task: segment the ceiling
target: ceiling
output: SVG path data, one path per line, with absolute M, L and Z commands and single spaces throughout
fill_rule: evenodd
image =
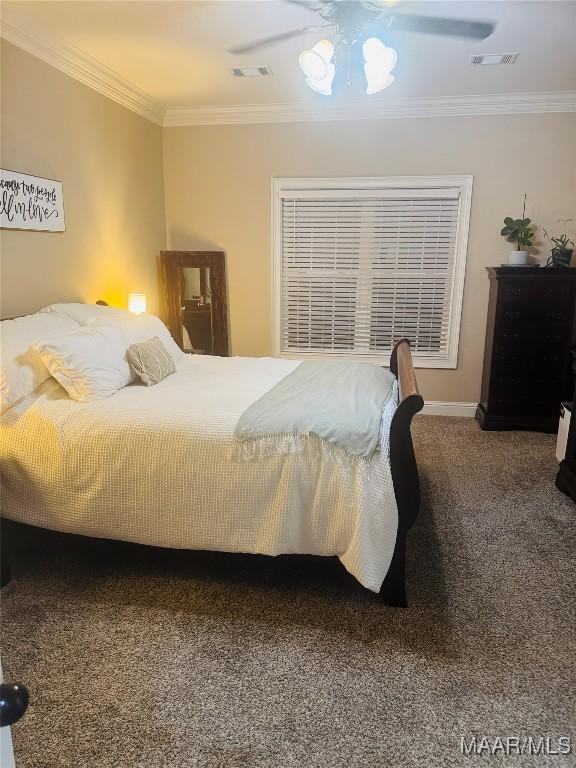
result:
M 143 0 L 55 1 L 4 0 L 2 6 L 49 37 L 71 44 L 108 67 L 168 108 L 232 105 L 310 104 L 327 99 L 308 90 L 298 64 L 298 54 L 323 36 L 316 32 L 251 54 L 232 56 L 226 49 L 252 40 L 310 24 L 324 23 L 314 11 L 279 0 L 235 1 Z M 382 39 L 398 51 L 395 84 L 379 94 L 366 97 L 361 82 L 335 99 L 393 100 L 426 97 L 453 97 L 482 94 L 576 91 L 576 2 L 537 2 L 518 0 L 510 2 L 415 2 L 399 0 L 394 7 L 402 12 L 492 20 L 498 24 L 492 36 L 481 42 L 403 33 L 387 34 Z M 471 54 L 519 52 L 518 61 L 513 65 L 473 67 L 469 62 Z M 232 67 L 270 65 L 275 76 L 260 78 L 233 78 Z

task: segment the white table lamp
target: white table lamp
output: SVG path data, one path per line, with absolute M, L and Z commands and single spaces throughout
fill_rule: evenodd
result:
M 128 307 L 129 311 L 136 314 L 140 314 L 146 312 L 147 304 L 146 295 L 141 293 L 130 293 Z

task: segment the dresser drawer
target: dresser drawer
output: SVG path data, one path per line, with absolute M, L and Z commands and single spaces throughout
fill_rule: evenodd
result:
M 509 397 L 514 397 L 520 395 L 534 396 L 539 392 L 547 390 L 558 391 L 561 384 L 562 377 L 560 371 L 558 371 L 551 375 L 545 371 L 536 371 L 531 375 L 527 375 L 518 371 L 503 371 L 495 374 L 494 379 L 494 387 L 495 391 L 504 396 Z
M 549 398 L 545 394 L 538 396 L 518 396 L 510 399 L 500 394 L 488 401 L 488 409 L 491 414 L 500 418 L 524 416 L 527 420 L 536 416 L 543 418 L 556 418 L 559 414 L 560 404 L 557 399 Z
M 500 314 L 499 323 L 501 330 L 511 332 L 520 329 L 534 331 L 542 331 L 560 329 L 565 327 L 566 307 L 561 304 L 519 304 L 502 306 Z
M 491 411 L 500 414 L 538 413 L 544 416 L 552 416 L 559 412 L 561 398 L 559 394 L 560 384 L 559 380 L 552 382 L 548 379 L 538 378 L 527 384 L 526 377 L 515 378 L 502 376 L 498 382 L 494 382 L 494 387 L 488 399 L 488 406 Z
M 503 341 L 498 344 L 494 354 L 493 365 L 495 374 L 510 371 L 517 371 L 523 374 L 534 370 L 545 371 L 551 374 L 563 371 L 566 364 L 565 340 L 560 336 L 560 340 L 553 343 L 539 341 L 525 344 L 507 344 Z
M 502 284 L 500 301 L 505 305 L 521 304 L 547 306 L 562 304 L 566 306 L 570 299 L 571 287 L 565 283 L 557 282 L 551 282 L 547 284 L 542 282 L 519 280 L 511 279 Z
M 521 329 L 527 332 L 541 332 L 549 330 L 566 329 L 566 319 L 572 300 L 572 290 L 570 286 L 560 283 L 529 283 L 519 280 L 513 280 L 503 284 L 498 304 L 499 308 L 498 319 L 501 332 L 512 332 Z
M 500 345 L 512 348 L 516 346 L 520 352 L 524 353 L 531 347 L 542 349 L 547 346 L 555 349 L 565 345 L 569 336 L 570 330 L 564 322 L 561 327 L 553 328 L 544 328 L 540 327 L 532 328 L 523 327 L 513 328 L 507 328 L 499 324 L 497 329 L 498 333 L 497 339 Z

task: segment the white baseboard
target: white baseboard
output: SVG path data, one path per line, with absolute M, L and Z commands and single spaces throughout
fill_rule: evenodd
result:
M 422 413 L 426 415 L 453 416 L 466 417 L 474 417 L 478 403 L 460 402 L 436 401 L 426 401 Z

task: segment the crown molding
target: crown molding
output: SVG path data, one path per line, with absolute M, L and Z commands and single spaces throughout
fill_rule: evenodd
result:
M 11 8 L 3 6 L 0 22 L 0 36 L 4 39 L 107 97 L 158 125 L 162 125 L 166 109 L 164 105 L 108 67 L 76 47 L 53 36 L 27 22 Z
M 260 123 L 274 123 L 404 118 L 474 116 L 479 115 L 501 115 L 576 112 L 576 92 L 535 92 L 530 93 L 474 95 L 470 96 L 409 98 L 391 103 L 376 101 L 372 103 L 362 102 L 351 102 L 347 104 L 325 104 L 317 106 L 294 104 L 245 105 L 216 106 L 212 107 L 167 108 L 163 123 L 165 127 Z

